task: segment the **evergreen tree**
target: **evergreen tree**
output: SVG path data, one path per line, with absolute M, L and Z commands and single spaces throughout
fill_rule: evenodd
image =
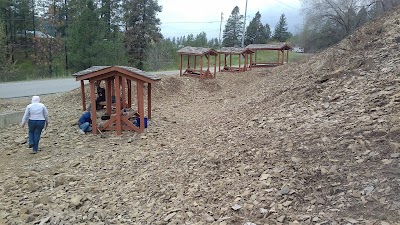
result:
M 266 43 L 266 42 L 269 37 L 267 37 L 267 31 L 263 24 L 261 22 L 261 15 L 258 11 L 246 29 L 245 40 L 244 39 L 245 45 L 252 44 L 261 44 Z
M 51 4 L 47 5 L 46 12 L 42 18 L 43 22 L 34 28 L 42 32 L 42 34 L 37 36 L 38 37 L 33 37 L 33 41 L 35 50 L 35 53 L 33 57 L 35 64 L 47 65 L 47 75 L 51 77 L 54 73 L 55 67 L 55 62 L 58 56 L 62 49 L 62 41 L 60 37 L 60 7 L 54 0 Z
M 286 18 L 284 14 L 282 14 L 279 21 L 275 27 L 274 34 L 273 38 L 278 41 L 281 42 L 283 42 L 287 40 L 291 35 L 287 30 L 288 30 L 288 26 L 286 20 Z
M 32 30 L 32 25 L 31 21 L 32 15 L 31 13 L 32 3 L 31 1 L 15 0 L 0 0 L 0 15 L 4 21 L 4 29 L 6 37 L 7 53 L 13 63 L 15 61 L 14 57 L 18 51 L 25 52 L 25 57 L 28 57 L 27 51 L 28 49 L 28 40 L 27 31 Z M 20 46 L 20 48 L 15 48 L 11 46 Z
M 107 25 L 107 38 L 110 39 L 115 38 L 117 34 L 118 36 L 119 30 L 119 25 L 117 24 L 120 24 L 122 19 L 119 15 L 120 15 L 119 10 L 121 6 L 120 5 L 121 2 L 118 0 L 100 0 L 100 16 L 104 21 Z
M 6 65 L 8 64 L 6 58 L 6 35 L 4 29 L 4 25 L 2 18 L 0 18 L 0 72 L 2 72 L 6 70 Z
M 104 21 L 100 19 L 100 13 L 96 8 L 92 0 L 88 0 L 86 5 L 80 12 L 76 14 L 76 17 L 67 30 L 68 36 L 69 61 L 71 66 L 76 70 L 81 70 L 96 65 L 124 64 L 124 55 L 121 41 L 113 41 L 106 39 L 107 29 L 107 25 Z
M 194 40 L 194 45 L 192 46 L 199 47 L 206 47 L 207 45 L 207 37 L 205 32 L 201 32 L 200 34 L 196 35 L 195 42 Z
M 194 36 L 193 34 L 189 34 L 186 39 L 186 41 L 184 45 L 187 46 L 193 46 L 194 44 L 194 40 L 195 42 Z
M 1 29 L 0 27 L 1 44 L 0 48 L 3 48 L 0 50 L 0 54 L 4 54 L 4 56 L 0 56 L 0 57 L 4 57 L 4 59 L 9 58 L 7 57 L 11 55 L 9 51 L 10 51 L 9 44 L 11 40 L 10 37 L 11 20 L 10 20 L 12 0 L 0 0 L 0 13 L 1 17 L 0 19 L 0 23 Z M 4 62 L 2 61 L 1 60 L 0 65 Z
M 125 42 L 126 49 L 128 56 L 128 63 L 140 69 L 144 69 L 144 63 L 146 60 L 146 54 L 152 42 L 157 42 L 162 40 L 162 35 L 158 26 L 160 25 L 160 21 L 157 17 L 157 13 L 162 11 L 162 7 L 158 5 L 158 0 L 129 0 L 124 2 L 125 20 L 126 25 Z
M 208 41 L 207 46 L 214 49 L 218 49 L 219 47 L 219 42 L 218 38 L 212 38 L 212 39 Z
M 243 25 L 244 27 L 243 19 L 243 15 L 240 14 L 238 6 L 235 6 L 231 13 L 231 14 L 228 19 L 223 32 L 223 38 L 222 45 L 226 47 L 242 46 L 241 45 L 241 40 L 243 33 Z
M 272 36 L 271 31 L 271 29 L 268 23 L 265 24 L 266 36 L 266 37 L 267 42 L 270 38 L 271 40 L 271 34 Z

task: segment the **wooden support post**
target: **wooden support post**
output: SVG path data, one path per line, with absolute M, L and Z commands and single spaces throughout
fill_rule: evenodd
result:
M 218 70 L 220 73 L 221 69 L 221 54 L 218 54 L 218 59 L 219 57 L 218 63 L 219 61 L 218 66 L 219 64 L 218 68 L 220 68 Z
M 227 54 L 224 54 L 224 68 L 227 64 Z
M 216 78 L 216 71 L 217 73 L 216 69 L 216 65 L 217 61 L 216 63 L 217 58 L 218 57 L 214 56 L 214 78 Z
M 140 109 L 139 102 L 139 82 L 137 79 L 136 84 L 136 89 L 137 103 L 136 101 L 137 105 L 137 111 L 138 113 Z
M 210 56 L 211 58 L 210 54 L 208 54 L 207 61 L 208 62 L 207 66 L 207 70 L 210 74 L 211 73 L 210 68 Z
M 111 79 L 111 90 L 112 96 L 115 96 L 115 80 L 116 76 L 112 81 Z
M 106 80 L 106 111 L 108 115 L 111 115 L 112 96 L 112 81 L 110 78 Z
M 131 80 L 127 79 L 128 93 L 127 92 L 128 96 L 128 108 L 131 108 L 132 106 L 132 84 Z
M 183 60 L 183 56 L 184 55 L 180 54 L 180 76 L 182 76 L 182 72 Z
M 91 92 L 90 96 L 91 100 L 91 112 L 92 128 L 92 132 L 93 134 L 97 134 L 97 123 L 96 118 L 97 120 L 96 111 L 96 93 L 95 82 L 91 80 L 90 81 L 90 88 Z
M 253 62 L 252 55 L 254 54 L 250 54 L 250 65 L 249 69 L 251 70 L 253 65 L 252 66 Z
M 203 56 L 199 57 L 201 58 L 200 65 L 200 80 L 202 80 L 203 70 Z
M 85 93 L 84 80 L 82 80 L 80 81 L 81 91 L 82 107 L 83 111 L 86 111 L 86 98 Z
M 127 107 L 126 104 L 126 88 L 125 81 L 127 79 L 121 76 L 120 77 L 121 90 L 122 104 L 122 108 L 126 108 Z
M 288 63 L 289 54 L 289 50 L 287 50 L 287 54 L 286 63 Z
M 138 97 L 137 95 L 138 101 L 138 112 L 140 115 L 140 120 L 139 127 L 140 125 L 139 131 L 140 133 L 144 132 L 145 127 L 144 120 L 144 103 L 143 82 L 141 81 L 137 81 Z
M 238 62 L 239 60 L 239 70 L 240 72 L 241 64 L 241 54 L 239 54 L 238 57 L 239 57 Z
M 278 49 L 278 56 L 277 65 L 279 65 L 280 61 L 280 51 Z
M 151 83 L 148 83 L 148 101 L 147 99 L 148 105 L 148 118 L 150 121 L 151 117 L 152 108 L 151 95 Z
M 247 51 L 244 55 L 244 71 L 248 71 L 247 70 L 248 56 Z
M 116 127 L 117 135 L 121 135 L 122 133 L 122 123 L 121 118 L 122 114 L 121 109 L 121 94 L 120 96 L 121 90 L 120 91 L 121 83 L 120 85 L 121 80 L 121 76 L 115 76 L 115 84 L 116 88 L 115 92 L 116 104 Z

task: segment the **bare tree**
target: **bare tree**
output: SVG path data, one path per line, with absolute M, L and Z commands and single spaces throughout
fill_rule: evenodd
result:
M 369 5 L 371 8 L 371 12 L 372 16 L 378 16 L 388 11 L 389 11 L 398 6 L 400 6 L 400 0 L 371 0 L 369 4 Z
M 306 49 L 313 51 L 325 48 L 339 41 L 350 34 L 368 20 L 368 13 L 367 9 L 368 5 L 366 0 L 302 0 L 303 5 L 302 6 L 304 15 L 306 15 L 302 37 L 303 43 Z

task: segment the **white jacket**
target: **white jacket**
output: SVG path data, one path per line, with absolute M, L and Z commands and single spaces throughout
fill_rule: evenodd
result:
M 40 102 L 40 97 L 38 96 L 33 96 L 32 99 L 32 103 L 27 106 L 23 117 L 22 120 L 21 125 L 24 125 L 28 119 L 31 120 L 46 120 L 44 121 L 48 122 L 48 111 L 45 105 L 41 103 Z

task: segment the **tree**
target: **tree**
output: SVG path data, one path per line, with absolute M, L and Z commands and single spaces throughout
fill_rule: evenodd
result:
M 0 18 L 0 72 L 2 72 L 4 71 L 6 66 L 7 52 L 7 42 L 6 23 L 6 14 L 9 2 L 4 0 L 0 0 L 0 12 L 5 16 Z
M 371 8 L 369 11 L 369 13 L 372 18 L 376 17 L 382 14 L 387 11 L 391 10 L 396 7 L 400 5 L 400 0 L 371 0 L 369 6 L 371 6 Z
M 113 37 L 119 33 L 119 26 L 118 26 L 122 20 L 122 18 L 120 18 L 120 14 L 119 12 L 121 8 L 121 1 L 117 0 L 100 0 L 100 16 L 102 19 L 107 25 L 107 38 L 109 39 Z
M 238 6 L 235 6 L 231 13 L 231 14 L 228 19 L 223 32 L 223 38 L 222 45 L 226 47 L 242 46 L 241 45 L 241 40 L 243 33 L 243 25 L 244 27 L 243 19 L 243 15 L 240 14 Z
M 195 39 L 193 34 L 189 34 L 186 38 L 186 42 L 183 44 L 186 46 L 193 46 L 194 44 Z
M 7 61 L 7 56 L 6 52 L 7 48 L 6 43 L 6 35 L 4 29 L 4 27 L 2 19 L 0 19 L 0 72 L 3 73 L 6 69 L 8 64 L 10 64 Z
M 271 29 L 268 23 L 267 22 L 265 26 L 266 34 L 266 39 L 269 40 L 270 39 L 272 34 Z
M 82 8 L 80 12 L 76 15 L 67 31 L 68 37 L 67 43 L 68 47 L 69 61 L 72 68 L 76 70 L 81 70 L 96 65 L 104 65 L 121 64 L 125 62 L 123 47 L 122 43 L 119 39 L 107 40 L 107 25 L 104 21 L 100 19 L 99 12 L 95 6 L 93 0 L 86 1 L 86 6 Z
M 55 62 L 58 58 L 61 51 L 62 53 L 62 47 L 63 43 L 61 38 L 61 34 L 60 30 L 63 25 L 61 18 L 61 5 L 55 1 L 51 1 L 48 5 L 41 5 L 46 7 L 46 11 L 40 19 L 40 23 L 35 25 L 34 34 L 32 38 L 34 49 L 34 53 L 32 57 L 35 64 L 40 66 L 45 65 L 47 66 L 47 75 L 52 76 L 54 73 L 55 66 Z M 39 31 L 35 30 L 38 29 Z
M 249 24 L 246 30 L 245 38 L 244 43 L 245 41 L 245 45 L 252 44 L 261 44 L 266 43 L 266 42 L 269 37 L 267 31 L 265 27 L 261 22 L 261 15 L 258 11 L 252 20 Z
M 286 20 L 285 14 L 281 14 L 279 21 L 275 27 L 274 34 L 273 38 L 276 40 L 280 42 L 283 42 L 287 40 L 291 35 L 289 31 L 288 33 L 288 26 Z
M 13 24 L 15 31 L 16 39 L 12 43 L 16 45 L 21 47 L 15 50 L 19 51 L 24 52 L 25 59 L 26 57 L 27 59 L 29 54 L 28 52 L 30 48 L 31 50 L 31 45 L 28 36 L 29 36 L 28 32 L 33 30 L 32 23 L 32 10 L 34 6 L 32 5 L 32 1 L 29 1 L 17 0 L 13 2 L 13 8 L 15 20 Z
M 350 34 L 359 27 L 363 25 L 368 19 L 368 11 L 366 6 L 372 6 L 377 4 L 375 0 L 368 1 L 362 0 L 303 0 L 303 11 L 306 16 L 303 30 L 304 34 L 302 35 L 303 43 L 302 43 L 305 48 L 311 51 L 322 49 L 338 42 Z
M 15 59 L 15 52 L 25 52 L 25 57 L 28 57 L 27 50 L 29 48 L 28 44 L 27 31 L 31 29 L 32 25 L 30 22 L 31 17 L 30 12 L 31 14 L 32 1 L 14 0 L 0 0 L 0 8 L 1 16 L 4 22 L 4 29 L 6 36 L 7 54 L 7 58 L 10 58 L 14 63 Z
M 208 47 L 215 49 L 219 48 L 219 42 L 218 38 L 213 38 L 209 40 L 207 44 Z
M 155 71 L 167 68 L 174 68 L 175 70 L 175 65 L 177 65 L 177 61 L 176 52 L 178 50 L 174 43 L 169 39 L 167 39 L 156 43 L 152 43 L 148 54 L 147 61 L 148 69 L 154 71 Z
M 194 43 L 194 45 L 192 46 L 199 47 L 207 47 L 207 36 L 205 32 L 202 32 L 197 35 L 196 36 Z
M 160 25 L 160 21 L 157 17 L 157 13 L 162 11 L 162 7 L 157 4 L 159 3 L 155 0 L 129 0 L 124 2 L 125 20 L 126 26 L 125 39 L 125 43 L 126 49 L 128 56 L 128 62 L 132 65 L 140 69 L 144 69 L 144 63 L 146 60 L 146 51 L 147 53 L 151 43 L 158 42 L 162 39 L 162 35 L 158 26 Z

